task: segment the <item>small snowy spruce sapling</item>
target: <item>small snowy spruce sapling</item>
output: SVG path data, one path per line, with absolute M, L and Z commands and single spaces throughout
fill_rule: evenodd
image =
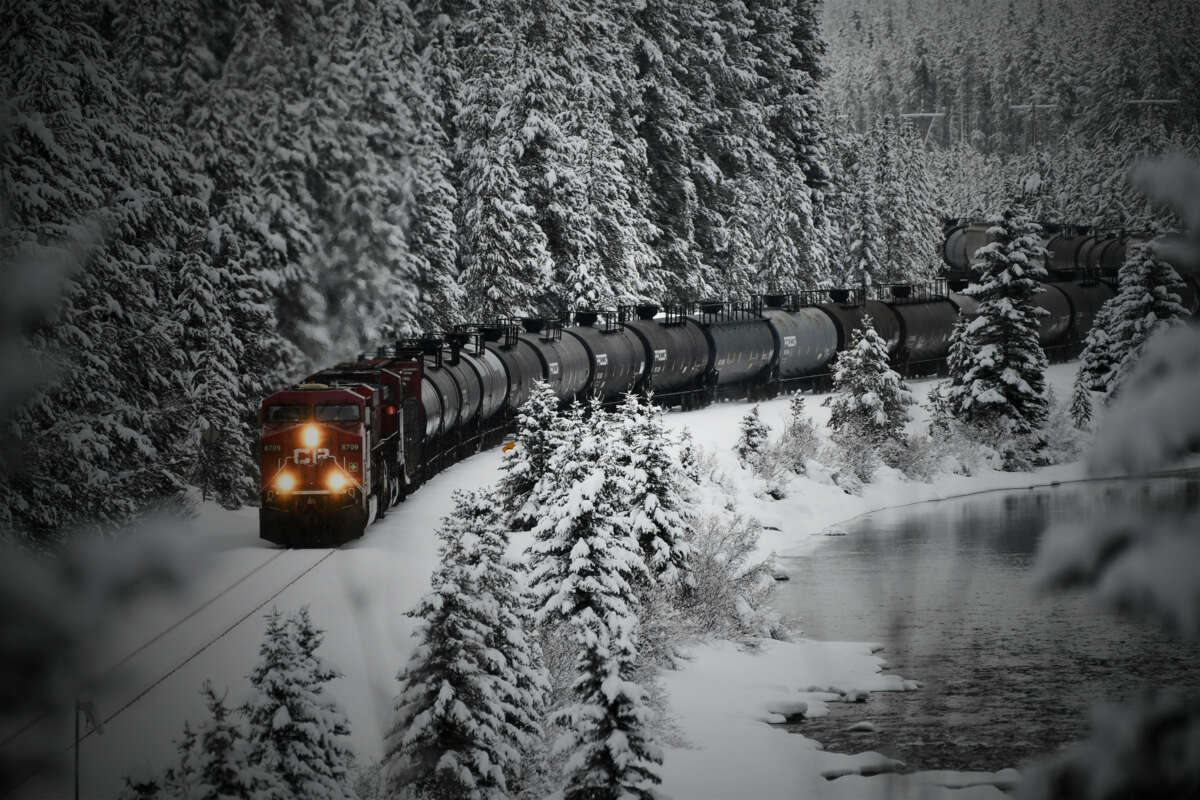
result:
M 889 367 L 886 343 L 876 331 L 870 316 L 865 316 L 860 327 L 853 332 L 850 344 L 838 357 L 833 380 L 834 393 L 824 402 L 831 410 L 829 426 L 837 439 L 877 448 L 888 442 L 903 441 L 905 425 L 909 418 L 908 408 L 915 402 L 899 374 Z
M 409 614 L 421 621 L 414 635 L 422 639 L 399 678 L 403 688 L 396 702 L 396 719 L 386 741 L 387 783 L 392 794 L 431 798 L 507 798 L 522 774 L 523 756 L 533 750 L 541 735 L 541 719 L 549 686 L 538 647 L 529 635 L 530 620 L 520 601 L 518 567 L 505 556 L 508 540 L 492 495 L 483 491 L 454 494 L 454 510 L 440 526 L 439 566 L 431 578 L 432 589 Z
M 555 718 L 568 731 L 556 745 L 557 752 L 566 753 L 566 799 L 649 797 L 659 780 L 657 769 L 663 757 L 649 737 L 650 710 L 645 690 L 633 680 L 637 665 L 635 638 L 637 625 L 635 579 L 647 580 L 648 571 L 636 540 L 621 519 L 630 489 L 604 421 L 596 413 L 588 424 L 582 422 L 582 412 L 574 409 L 571 416 L 580 418 L 573 435 L 553 453 L 547 479 L 537 489 L 539 516 L 529 554 L 535 564 L 530 579 L 540 621 L 564 621 L 572 625 L 572 641 L 579 647 L 578 676 L 572 687 L 576 700 Z
M 1046 253 L 1040 242 L 1040 227 L 1019 207 L 1009 207 L 991 221 L 988 234 L 991 241 L 975 252 L 978 285 L 964 291 L 980 301 L 976 318 L 966 325 L 956 328 L 958 352 L 953 352 L 951 380 L 944 393 L 950 412 L 998 443 L 1036 431 L 1046 419 L 1048 411 L 1045 389 L 1046 358 L 1039 342 L 1039 318 L 1047 313 L 1033 304 L 1033 297 L 1042 290 L 1038 282 L 1047 276 L 1041 265 Z
M 629 393 L 618 411 L 613 436 L 626 442 L 628 462 L 623 465 L 631 491 L 627 499 L 630 531 L 637 540 L 651 575 L 672 586 L 687 587 L 693 584 L 689 562 L 691 527 L 683 512 L 685 487 L 670 451 L 670 440 L 662 419 L 662 409 L 652 404 L 640 402 L 636 394 Z
M 251 730 L 251 761 L 272 774 L 278 781 L 280 791 L 263 797 L 302 797 L 320 800 L 351 800 L 353 796 L 348 769 L 352 756 L 344 741 L 349 734 L 349 721 L 325 692 L 326 684 L 341 676 L 315 654 L 322 641 L 322 633 L 314 627 L 306 607 L 285 620 L 276 609 L 267 615 L 267 628 L 259 651 L 260 659 L 249 678 L 255 694 L 245 708 Z
M 768 440 L 769 428 L 761 419 L 757 403 L 742 419 L 740 426 L 741 434 L 734 448 L 742 465 L 749 465 L 760 455 Z
M 787 422 L 780 444 L 786 464 L 796 474 L 806 474 L 808 459 L 816 456 L 819 450 L 819 437 L 815 426 L 805 410 L 805 396 L 800 392 L 795 392 L 790 400 Z
M 1115 364 L 1106 381 L 1109 399 L 1114 397 L 1140 356 L 1147 340 L 1158 332 L 1182 323 L 1189 314 L 1179 300 L 1185 285 L 1174 268 L 1156 257 L 1144 244 L 1131 249 L 1119 273 L 1119 291 L 1113 300 L 1110 348 Z
M 562 422 L 558 413 L 558 400 L 548 383 L 536 379 L 529 397 L 519 408 L 514 446 L 505 452 L 502 467 L 503 477 L 498 485 L 498 499 L 511 525 L 517 529 L 526 529 L 533 524 L 532 511 L 527 505 L 537 484 L 545 474 L 549 460 L 561 431 Z

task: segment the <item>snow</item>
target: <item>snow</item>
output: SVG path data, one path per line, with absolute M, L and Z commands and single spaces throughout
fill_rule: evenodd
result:
M 211 503 L 201 504 L 192 534 L 213 547 L 208 566 L 184 595 L 138 609 L 113 637 L 105 663 L 113 664 L 186 615 L 197 613 L 132 658 L 121 679 L 95 698 L 100 717 L 107 717 L 167 672 L 176 671 L 81 745 L 81 778 L 89 797 L 114 797 L 124 776 L 144 777 L 172 762 L 184 719 L 203 720 L 202 682 L 209 677 L 219 694 L 228 686 L 230 707 L 248 699 L 248 680 L 265 626 L 263 614 L 274 606 L 288 613 L 308 603 L 314 623 L 326 631 L 321 655 L 345 675 L 328 688 L 352 723 L 350 745 L 362 761 L 380 758 L 398 684 L 394 678 L 418 643 L 411 635 L 417 621 L 404 615 L 426 593 L 437 561 L 437 528 L 455 490 L 482 487 L 498 477 L 502 453 L 497 449 L 473 456 L 437 476 L 365 533 L 281 592 L 280 588 L 318 561 L 325 551 L 278 551 L 257 540 L 255 509 L 228 512 Z M 875 645 L 801 640 L 792 642 L 758 641 L 753 649 L 720 640 L 693 646 L 680 670 L 661 673 L 670 720 L 682 735 L 664 748 L 662 793 L 678 798 L 746 796 L 759 798 L 911 796 L 996 797 L 1009 775 L 877 775 L 896 766 L 879 754 L 844 755 L 824 752 L 812 741 L 768 726 L 793 714 L 822 715 L 828 702 L 850 700 L 866 691 L 914 689 L 913 677 L 884 674 Z M 815 469 L 790 484 L 787 498 L 775 502 L 760 491 L 761 480 L 740 467 L 732 447 L 749 404 L 732 401 L 694 412 L 666 414 L 667 427 L 690 429 L 698 445 L 713 452 L 740 509 L 761 519 L 760 552 L 794 555 L 810 551 L 840 524 L 873 510 L 929 500 L 1083 478 L 1078 463 L 1044 468 L 1032 474 L 982 470 L 973 477 L 942 474 L 931 484 L 915 483 L 884 467 L 859 497 L 846 494 Z M 69 773 L 56 782 L 29 783 L 16 797 L 66 796 Z M 788 396 L 760 403 L 762 418 L 778 432 L 788 413 Z M 1046 376 L 1060 398 L 1069 396 L 1075 365 L 1053 365 Z M 40 724 L 32 734 L 50 736 L 70 746 L 70 719 Z M 822 432 L 829 413 L 814 396 L 804 407 Z M 201 648 L 255 606 L 266 605 L 209 647 Z M 923 402 L 934 381 L 911 382 L 917 402 Z M 917 407 L 908 430 L 924 430 L 927 412 Z M 528 542 L 517 538 L 511 552 L 518 553 Z

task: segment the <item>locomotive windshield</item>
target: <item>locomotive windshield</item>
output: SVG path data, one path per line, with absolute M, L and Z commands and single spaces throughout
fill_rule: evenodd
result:
M 359 421 L 361 417 L 361 407 L 356 404 L 333 404 L 329 405 L 315 405 L 315 417 L 317 421 L 328 422 L 346 422 Z
M 306 405 L 274 405 L 272 406 L 267 406 L 264 411 L 264 422 L 270 423 L 291 422 L 295 422 L 302 421 L 308 418 L 310 408 Z

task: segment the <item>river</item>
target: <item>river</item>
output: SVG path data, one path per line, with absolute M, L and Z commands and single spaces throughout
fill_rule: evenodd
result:
M 1151 481 L 1063 486 L 1050 489 L 986 495 L 872 514 L 844 527 L 845 535 L 831 536 L 806 557 L 778 559 L 791 580 L 778 584 L 773 606 L 798 629 L 814 639 L 879 642 L 889 671 L 922 682 L 920 691 L 873 694 L 862 704 L 830 703 L 830 713 L 788 727 L 838 752 L 878 751 L 906 762 L 907 769 L 1002 769 L 1052 751 L 1086 735 L 1089 709 L 1094 701 L 1127 699 L 1140 692 L 1166 688 L 1200 691 L 1200 644 L 1181 641 L 1150 626 L 1122 620 L 1096 609 L 1083 593 L 1037 597 L 1028 575 L 1039 540 L 1050 523 L 1132 507 L 1162 511 L 1196 507 L 1200 480 L 1165 477 Z M 876 731 L 849 732 L 846 728 L 860 721 L 873 722 Z

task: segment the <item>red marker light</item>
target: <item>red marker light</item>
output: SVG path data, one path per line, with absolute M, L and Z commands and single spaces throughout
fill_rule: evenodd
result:
M 394 405 L 388 405 L 385 410 L 387 415 L 395 415 L 397 411 L 397 407 Z

